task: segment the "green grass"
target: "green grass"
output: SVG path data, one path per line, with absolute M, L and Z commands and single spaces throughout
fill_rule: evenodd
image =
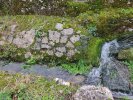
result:
M 55 81 L 44 79 L 46 78 L 38 76 L 30 75 L 24 75 L 16 74 L 12 75 L 4 72 L 0 72 L 0 100 L 15 100 L 13 99 L 22 100 L 67 100 L 67 98 L 71 98 L 71 94 L 72 94 L 76 91 L 77 87 L 71 86 L 70 87 L 66 86 L 58 85 Z M 2 99 L 3 98 L 5 99 Z

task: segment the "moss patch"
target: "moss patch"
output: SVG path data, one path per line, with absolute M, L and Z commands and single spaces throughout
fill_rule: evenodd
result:
M 102 45 L 104 42 L 104 40 L 100 38 L 92 38 L 89 42 L 87 54 L 89 55 L 87 55 L 88 59 L 87 58 L 88 62 L 89 63 L 95 66 L 98 66 L 99 64 L 100 55 L 101 53 L 100 54 Z
M 96 12 L 92 11 L 87 11 L 86 13 L 80 14 L 77 18 L 77 22 L 87 28 L 90 29 L 90 26 L 93 26 L 95 28 L 97 35 L 103 38 L 110 39 L 112 39 L 123 36 L 123 35 L 133 33 L 125 29 L 132 28 L 133 28 L 133 20 L 132 22 L 133 14 L 133 8 L 129 8 L 131 7 L 127 8 L 106 8 Z
M 12 59 L 12 60 L 20 62 L 25 61 L 24 53 L 25 54 L 26 53 L 26 49 L 18 48 L 15 46 L 10 44 L 6 44 L 6 45 L 0 47 L 0 52 L 1 50 L 0 55 L 0 59 Z
M 77 23 L 75 20 L 75 19 L 68 17 L 63 17 L 51 16 L 35 15 L 19 15 L 15 16 L 6 16 L 0 17 L 0 22 L 4 23 L 2 25 L 3 28 L 1 29 L 0 30 L 4 29 L 2 30 L 4 31 L 10 27 L 11 25 L 16 24 L 18 25 L 17 31 L 21 31 L 33 29 L 42 31 L 47 33 L 49 29 L 50 30 L 56 30 L 55 27 L 57 23 L 62 23 L 65 29 L 66 28 L 72 28 L 76 31 L 74 32 L 79 31 L 81 31 L 82 35 L 83 34 L 87 33 L 87 30 L 82 26 L 78 24 Z M 6 26 L 7 28 L 5 29 L 4 27 Z
M 118 53 L 118 59 L 125 60 L 131 61 L 130 60 L 132 61 L 133 59 L 133 48 L 131 48 L 129 49 L 123 50 Z

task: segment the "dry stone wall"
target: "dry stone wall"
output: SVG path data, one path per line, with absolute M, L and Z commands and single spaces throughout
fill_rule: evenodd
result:
M 39 36 L 37 36 L 37 32 L 39 31 L 32 29 L 27 31 L 17 32 L 16 33 L 16 29 L 17 25 L 12 25 L 10 30 L 12 30 L 8 34 L 4 32 L 2 33 L 0 41 L 0 45 L 1 47 L 5 45 L 15 45 L 18 49 L 21 48 L 25 49 L 28 52 L 25 52 L 26 59 L 28 55 L 32 56 L 32 54 L 30 52 L 31 50 L 38 51 L 49 56 L 53 56 L 58 58 L 63 57 L 67 58 L 65 59 L 70 59 L 77 54 L 80 54 L 82 49 L 87 47 L 89 38 L 84 35 L 81 35 L 80 32 L 75 32 L 74 29 L 71 28 L 63 29 L 63 24 L 59 23 L 57 23 L 55 27 L 56 29 L 56 31 L 50 30 L 46 33 L 47 32 L 40 32 Z M 83 45 L 82 44 L 82 43 L 87 43 Z

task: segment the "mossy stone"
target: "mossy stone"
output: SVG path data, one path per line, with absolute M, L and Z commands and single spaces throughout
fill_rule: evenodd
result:
M 130 49 L 122 50 L 118 53 L 118 59 L 123 60 L 130 60 L 128 61 L 133 60 L 133 48 L 128 48 Z

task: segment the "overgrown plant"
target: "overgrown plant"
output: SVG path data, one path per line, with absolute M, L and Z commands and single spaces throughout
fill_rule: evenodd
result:
M 30 57 L 30 59 L 29 57 L 25 63 L 25 65 L 21 66 L 25 69 L 32 67 L 31 66 L 37 63 L 35 57 Z
M 62 64 L 61 67 L 66 70 L 72 74 L 84 74 L 88 72 L 91 68 L 93 66 L 88 66 L 85 62 L 84 60 L 80 60 L 76 63 Z

